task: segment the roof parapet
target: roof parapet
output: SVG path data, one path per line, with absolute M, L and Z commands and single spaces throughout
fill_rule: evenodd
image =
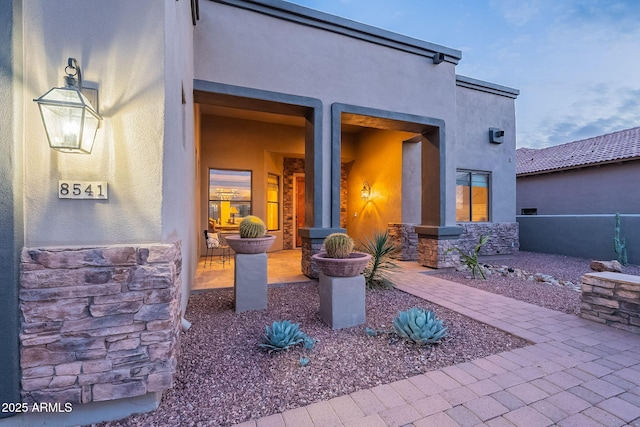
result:
M 456 75 L 456 85 L 462 87 L 473 89 L 493 94 L 503 96 L 514 99 L 521 93 L 518 89 L 508 87 L 492 83 L 475 79 L 460 75 Z
M 457 65 L 462 57 L 461 51 L 421 40 L 344 18 L 280 0 L 210 0 L 218 3 L 233 6 L 296 23 L 332 32 L 418 55 L 434 60 L 434 64 L 438 61 L 445 61 Z

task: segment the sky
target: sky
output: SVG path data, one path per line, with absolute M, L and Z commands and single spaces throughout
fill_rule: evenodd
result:
M 516 102 L 517 147 L 540 148 L 574 141 L 640 126 L 640 0 L 287 0 L 296 4 L 462 51 L 462 59 L 455 69 L 458 74 L 521 90 Z

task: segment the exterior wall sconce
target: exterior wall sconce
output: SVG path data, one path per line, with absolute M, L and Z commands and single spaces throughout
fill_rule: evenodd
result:
M 75 58 L 69 58 L 66 71 L 65 82 L 66 86 L 62 88 L 52 88 L 38 99 L 34 99 L 38 104 L 50 147 L 61 152 L 91 154 L 97 129 L 102 118 L 86 97 L 81 91 L 82 87 L 82 76 L 80 66 Z
M 490 140 L 491 143 L 500 144 L 504 143 L 504 134 L 505 134 L 504 130 L 503 130 L 496 128 L 489 128 L 489 132 Z
M 369 181 L 364 181 L 363 184 L 363 186 L 360 193 L 361 193 L 361 196 L 362 200 L 367 200 L 370 198 L 371 192 L 371 188 L 369 183 L 367 182 Z

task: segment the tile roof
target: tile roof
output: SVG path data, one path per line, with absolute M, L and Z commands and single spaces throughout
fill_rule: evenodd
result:
M 634 159 L 640 159 L 640 127 L 633 128 L 595 137 L 540 149 L 522 148 L 516 150 L 516 175 L 525 175 L 586 166 Z

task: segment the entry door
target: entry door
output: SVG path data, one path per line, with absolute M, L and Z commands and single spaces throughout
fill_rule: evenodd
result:
M 296 184 L 295 201 L 296 210 L 295 225 L 296 247 L 302 247 L 302 242 L 301 238 L 299 234 L 299 228 L 304 226 L 305 212 L 305 183 L 304 176 L 296 176 L 295 179 Z

